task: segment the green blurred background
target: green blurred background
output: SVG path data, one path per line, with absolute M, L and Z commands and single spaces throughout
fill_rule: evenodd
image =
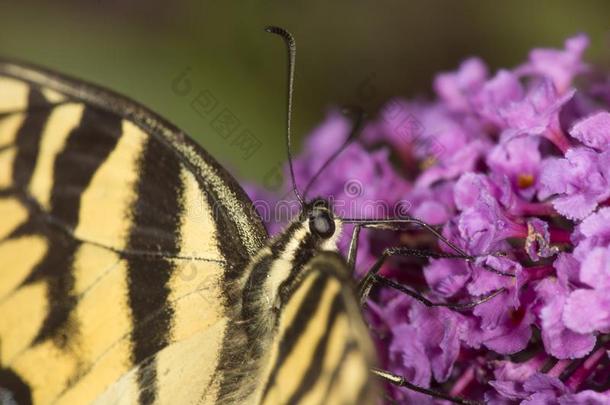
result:
M 394 1 L 240 1 L 80 0 L 76 1 L 2 1 L 0 11 L 0 48 L 3 55 L 41 64 L 108 87 L 142 102 L 184 129 L 240 178 L 259 181 L 284 158 L 285 62 L 284 49 L 279 39 L 264 33 L 263 26 L 270 24 L 285 26 L 296 36 L 298 47 L 294 128 L 296 142 L 322 119 L 326 110 L 333 105 L 360 104 L 373 114 L 385 100 L 394 96 L 413 97 L 430 94 L 434 72 L 452 69 L 465 57 L 478 54 L 493 68 L 514 66 L 525 59 L 530 48 L 538 46 L 560 47 L 566 37 L 578 32 L 589 33 L 592 44 L 586 59 L 606 66 L 610 65 L 610 1 L 452 1 L 448 0 Z M 218 135 L 211 126 L 212 117 L 202 117 L 190 107 L 189 100 L 199 91 L 206 91 L 217 100 L 218 106 L 214 113 L 226 108 L 240 121 L 240 129 L 249 129 L 263 145 L 250 159 L 245 159 L 236 147 Z M 185 97 L 172 92 L 172 80 L 188 68 L 193 90 Z M 371 84 L 373 92 L 362 93 L 363 83 Z

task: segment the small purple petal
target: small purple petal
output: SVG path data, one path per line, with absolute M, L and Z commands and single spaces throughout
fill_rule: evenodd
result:
M 553 207 L 564 216 L 569 219 L 576 220 L 584 218 L 594 210 L 598 202 L 595 197 L 583 194 L 573 194 L 573 195 L 557 197 L 553 202 Z
M 557 257 L 552 266 L 556 269 L 558 279 L 562 285 L 567 286 L 571 283 L 572 284 L 579 282 L 580 272 L 580 265 L 579 261 L 575 259 L 574 255 L 567 253 L 560 253 Z
M 446 73 L 442 73 L 437 76 L 434 81 L 434 89 L 439 96 L 452 110 L 461 111 L 466 111 L 470 109 L 469 95 L 482 86 L 486 78 L 488 73 L 486 65 L 478 58 L 470 58 L 463 62 L 460 66 L 457 72 Z
M 582 264 L 580 275 L 580 280 L 583 282 L 596 289 L 610 291 L 610 247 L 604 248 L 600 247 L 596 247 L 589 252 Z
M 586 237 L 596 237 L 601 238 L 607 242 L 610 242 L 610 207 L 605 207 L 600 209 L 595 213 L 583 220 L 578 227 L 580 232 Z
M 596 247 L 605 247 L 610 245 L 610 207 L 604 207 L 599 209 L 594 213 L 585 218 L 577 227 L 572 237 L 573 242 L 577 244 L 574 250 L 574 257 L 581 262 L 585 260 L 590 251 Z
M 522 384 L 514 381 L 495 381 L 491 380 L 493 381 L 489 381 L 489 385 L 493 387 L 500 395 L 502 397 L 509 400 L 518 400 L 526 398 L 527 394 L 523 390 Z M 502 403 L 498 401 L 489 401 L 495 404 Z
M 582 56 L 589 43 L 588 36 L 581 34 L 565 40 L 565 50 L 547 49 L 535 49 L 530 52 L 529 58 L 529 62 L 520 68 L 519 71 L 524 74 L 534 74 L 551 78 L 560 92 L 564 92 L 570 85 L 574 76 L 586 70 L 586 66 L 582 61 Z
M 418 333 L 417 328 L 411 325 L 404 324 L 400 324 L 393 329 L 394 335 L 398 337 L 392 340 L 389 348 L 390 356 L 394 359 L 395 371 L 400 373 L 408 380 L 412 383 L 424 387 L 428 387 L 431 381 L 432 373 L 430 362 L 424 346 L 422 342 L 418 337 Z
M 536 137 L 524 136 L 517 136 L 502 142 L 501 142 L 492 149 L 488 156 L 486 161 L 491 170 L 496 173 L 506 175 L 510 180 L 514 188 L 521 195 L 527 198 L 532 198 L 538 179 L 541 156 L 539 149 L 540 139 Z
M 462 175 L 455 184 L 454 191 L 455 204 L 458 209 L 464 211 L 476 204 L 480 200 L 496 200 L 499 206 L 509 211 L 515 208 L 516 197 L 512 190 L 507 176 L 499 173 L 493 173 L 487 176 L 479 173 L 473 173 L 469 172 Z
M 610 298 L 607 294 L 607 291 L 598 292 L 597 290 L 578 289 L 570 294 L 565 304 L 563 316 L 563 321 L 567 327 L 576 332 L 585 334 L 597 331 L 604 331 L 610 329 Z
M 541 185 L 538 197 L 542 200 L 546 199 L 555 194 L 560 194 L 567 193 L 568 189 L 568 182 L 570 174 L 571 165 L 567 159 L 551 157 L 544 160 L 541 166 L 541 176 L 540 181 Z
M 592 115 L 583 119 L 575 124 L 570 131 L 570 135 L 579 140 L 585 145 L 602 151 L 607 149 L 610 145 L 610 112 L 603 111 Z
M 445 155 L 445 159 L 426 170 L 420 175 L 415 183 L 417 187 L 427 187 L 440 180 L 451 180 L 457 178 L 464 173 L 474 170 L 478 162 L 490 148 L 490 144 L 486 141 L 476 139 L 470 142 L 464 146 Z
M 446 223 L 452 218 L 454 211 L 453 182 L 447 182 L 431 187 L 425 187 L 414 188 L 403 198 L 411 204 L 410 215 L 426 222 L 432 225 L 437 225 Z
M 381 305 L 371 300 L 367 304 L 367 306 L 375 316 L 378 321 L 391 328 L 397 325 L 408 323 L 408 314 L 411 307 L 411 301 L 401 294 L 395 293 Z
M 472 273 L 472 279 L 467 288 L 470 294 L 476 296 L 487 294 L 501 288 L 508 288 L 512 286 L 514 281 L 512 278 L 492 272 L 490 269 L 507 274 L 517 275 L 521 272 L 522 266 L 517 262 L 505 257 L 499 257 L 491 255 L 488 255 L 477 258 Z M 514 303 L 515 307 L 519 303 Z M 484 265 L 489 268 L 483 268 Z
M 494 376 L 497 380 L 507 380 L 519 382 L 524 382 L 531 376 L 537 373 L 540 367 L 545 362 L 538 356 L 521 363 L 516 363 L 509 361 L 499 361 L 495 363 Z
M 597 207 L 598 203 L 610 197 L 610 188 L 607 163 L 610 158 L 610 154 L 600 154 L 589 148 L 581 147 L 568 150 L 565 159 L 550 158 L 543 162 L 541 172 L 539 198 L 544 199 L 552 195 L 558 195 L 552 202 L 556 210 L 569 219 L 583 219 Z
M 486 338 L 483 343 L 486 347 L 501 354 L 513 354 L 525 349 L 532 335 L 532 331 L 529 323 L 527 326 L 515 328 L 509 328 L 496 336 Z M 494 335 L 493 333 L 489 335 Z
M 536 287 L 536 291 L 544 304 L 540 311 L 540 320 L 542 332 L 542 337 L 545 348 L 548 353 L 560 359 L 569 359 L 580 358 L 590 353 L 594 346 L 596 341 L 595 336 L 591 334 L 581 334 L 574 332 L 566 327 L 562 318 L 564 307 L 569 291 L 557 281 L 549 278 L 541 281 Z
M 521 402 L 520 405 L 555 405 L 557 402 L 557 395 L 551 392 L 545 392 L 543 393 L 533 393 L 526 399 Z
M 555 395 L 560 395 L 566 393 L 568 393 L 568 389 L 559 378 L 554 377 L 550 376 L 540 373 L 536 373 L 527 379 L 524 383 L 524 389 L 529 392 L 534 393 L 547 393 Z
M 574 95 L 574 91 L 569 91 L 562 95 L 558 94 L 553 83 L 549 80 L 543 80 L 531 89 L 521 101 L 509 104 L 499 112 L 505 123 L 504 128 L 511 128 L 517 134 L 527 133 L 533 135 L 543 135 L 550 136 L 552 132 L 560 131 L 559 122 L 559 113 L 561 109 Z
M 512 354 L 524 349 L 531 337 L 532 332 L 530 326 L 535 319 L 534 315 L 531 311 L 531 304 L 525 303 L 515 311 L 512 307 L 514 299 L 507 291 L 480 305 L 473 310 L 473 314 L 479 319 L 478 323 L 471 326 L 466 336 L 466 342 L 473 347 L 483 344 L 488 348 L 502 354 Z
M 464 210 L 474 205 L 479 199 L 482 194 L 489 196 L 492 196 L 492 187 L 486 176 L 474 173 L 464 173 L 455 184 L 454 193 L 455 205 L 460 210 Z
M 458 218 L 458 228 L 461 236 L 467 243 L 467 251 L 472 254 L 480 255 L 494 253 L 497 248 L 499 243 L 510 237 L 524 236 L 526 231 L 524 226 L 517 224 L 513 221 L 505 214 L 497 201 L 492 197 L 483 193 L 478 200 L 471 206 L 462 212 Z
M 451 297 L 460 291 L 464 286 L 466 282 L 470 277 L 470 269 L 466 262 L 462 260 L 450 259 L 438 259 L 436 260 L 431 260 L 429 264 L 424 268 L 424 274 L 427 283 L 434 292 L 446 297 Z
M 545 361 L 539 356 L 522 363 L 513 363 L 509 361 L 501 361 L 497 362 L 498 366 L 494 370 L 494 374 L 495 380 L 490 381 L 489 385 L 493 387 L 498 394 L 494 395 L 490 392 L 486 397 L 493 398 L 492 404 L 503 404 L 502 399 L 515 400 L 523 399 L 527 398 L 530 394 L 524 387 L 524 383 L 537 374 L 540 367 Z
M 610 391 L 602 392 L 597 392 L 589 390 L 585 390 L 580 392 L 576 394 L 566 394 L 559 398 L 559 405 L 606 405 L 610 404 Z
M 413 307 L 410 314 L 412 325 L 416 327 L 418 335 L 418 339 L 422 342 L 430 362 L 435 380 L 442 383 L 448 379 L 453 369 L 453 365 L 457 359 L 460 347 L 460 320 L 458 314 L 445 308 L 428 308 L 418 305 Z
M 473 97 L 472 103 L 477 113 L 496 126 L 501 127 L 505 124 L 504 120 L 500 113 L 501 110 L 512 103 L 517 102 L 524 98 L 524 90 L 517 76 L 512 72 L 505 70 L 500 70 L 494 77 L 486 82 L 482 87 Z
M 446 222 L 450 219 L 450 214 L 446 206 L 440 202 L 434 201 L 423 201 L 413 212 L 413 216 L 432 225 L 439 224 Z

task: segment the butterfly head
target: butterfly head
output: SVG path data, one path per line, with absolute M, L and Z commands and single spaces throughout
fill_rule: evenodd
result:
M 258 263 L 253 265 L 253 272 L 260 271 L 265 274 L 266 281 L 264 287 L 265 302 L 273 303 L 272 307 L 279 310 L 302 280 L 303 270 L 310 261 L 324 251 L 337 252 L 337 241 L 341 233 L 342 221 L 339 217 L 334 215 L 332 206 L 328 200 L 321 198 L 316 198 L 303 203 L 299 216 L 295 218 L 282 233 L 276 235 L 269 248 L 259 259 Z M 271 260 L 272 263 L 263 264 L 265 260 Z
M 342 224 L 340 218 L 335 216 L 331 205 L 328 200 L 321 198 L 316 198 L 311 201 L 304 203 L 301 214 L 300 220 L 305 226 L 312 238 L 317 239 L 319 247 L 325 250 L 336 250 L 336 243 L 341 231 Z

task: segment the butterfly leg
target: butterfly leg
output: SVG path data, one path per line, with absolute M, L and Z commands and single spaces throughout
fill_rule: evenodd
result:
M 446 307 L 458 311 L 471 309 L 478 305 L 488 301 L 504 291 L 504 288 L 498 289 L 478 299 L 472 301 L 461 303 L 453 303 L 435 302 L 431 301 L 418 292 L 394 281 L 378 274 L 384 262 L 391 256 L 408 256 L 442 258 L 462 258 L 459 255 L 431 252 L 403 247 L 386 248 L 381 255 L 359 283 L 358 290 L 361 306 L 365 303 L 373 286 L 377 284 L 383 285 L 401 292 L 414 298 L 423 304 L 429 307 Z
M 382 266 L 389 257 L 396 256 L 434 257 L 435 258 L 461 258 L 461 256 L 426 251 L 404 247 L 394 247 L 390 248 L 386 248 L 365 275 L 360 281 L 358 287 L 358 291 L 361 304 L 364 304 L 369 295 L 370 291 L 374 284 L 383 282 L 381 280 L 390 280 L 378 274 Z M 421 295 L 410 289 L 409 295 L 419 299 Z
M 414 222 L 429 230 L 456 252 L 455 254 L 434 252 L 404 247 L 387 248 L 377 260 L 359 283 L 359 294 L 361 305 L 365 303 L 374 284 L 380 284 L 399 291 L 414 298 L 423 304 L 429 307 L 441 306 L 450 308 L 454 310 L 467 310 L 491 299 L 505 290 L 503 287 L 479 299 L 469 302 L 456 304 L 435 302 L 431 301 L 421 294 L 415 291 L 378 274 L 384 262 L 391 256 L 413 256 L 429 258 L 458 258 L 470 261 L 474 259 L 452 244 L 430 226 L 416 219 Z M 372 373 L 385 382 L 417 392 L 462 405 L 478 405 L 483 403 L 454 396 L 435 390 L 418 386 L 410 382 L 404 377 L 385 370 L 373 368 Z M 371 223 L 355 223 L 350 242 L 347 261 L 350 269 L 354 270 L 356 261 L 359 235 L 363 227 L 397 230 L 404 229 L 401 223 L 389 224 L 381 222 L 369 224 Z
M 396 386 L 407 388 L 413 391 L 428 395 L 437 398 L 446 400 L 456 404 L 467 405 L 481 405 L 484 403 L 477 401 L 469 400 L 462 398 L 449 395 L 436 390 L 421 387 L 411 383 L 403 377 L 390 372 L 389 371 L 373 368 L 372 373 L 381 379 Z
M 455 244 L 445 237 L 434 227 L 421 220 L 415 218 L 407 217 L 408 218 L 384 219 L 379 220 L 361 219 L 350 219 L 346 218 L 342 220 L 343 223 L 348 224 L 354 224 L 356 228 L 361 227 L 359 228 L 379 229 L 395 231 L 418 228 L 422 228 L 429 232 L 455 252 L 455 254 L 461 258 L 469 261 L 475 259 L 475 257 L 467 254 L 467 253 Z M 352 235 L 352 243 L 354 238 L 358 238 L 359 234 L 359 230 Z
M 389 227 L 385 224 L 381 223 L 367 224 L 369 223 L 356 223 L 353 229 L 348 250 L 347 261 L 348 267 L 353 274 L 355 268 L 359 239 L 362 228 L 364 228 L 398 230 L 404 229 L 398 225 L 393 225 Z M 471 260 L 471 258 L 459 249 L 456 255 L 439 253 L 430 253 L 420 250 L 410 249 L 409 252 L 418 253 L 417 256 L 422 257 L 430 257 L 461 258 L 467 260 Z M 387 257 L 388 252 L 384 252 L 379 260 L 380 262 L 374 265 L 380 267 Z
M 441 253 L 428 252 L 420 250 L 401 247 L 384 249 L 384 252 L 361 281 L 359 285 L 359 293 L 361 305 L 365 305 L 364 304 L 372 287 L 376 284 L 381 284 L 399 291 L 414 298 L 423 304 L 429 307 L 433 307 L 437 306 L 448 307 L 454 310 L 463 310 L 470 309 L 478 305 L 491 299 L 502 292 L 504 288 L 499 289 L 477 300 L 469 302 L 456 304 L 431 301 L 421 294 L 413 290 L 380 275 L 378 273 L 385 260 L 389 257 L 397 255 L 403 255 L 425 257 L 461 258 L 461 256 Z M 373 368 L 372 373 L 388 383 L 437 398 L 449 401 L 456 404 L 467 405 L 478 405 L 483 403 L 454 396 L 435 390 L 419 386 L 410 382 L 404 377 L 393 373 L 389 371 Z M 350 251 L 354 244 L 353 242 L 350 246 Z M 355 262 L 355 255 L 351 257 Z
M 355 257 L 357 249 L 357 242 L 361 228 L 379 229 L 395 231 L 399 231 L 417 227 L 424 229 L 436 237 L 441 242 L 450 248 L 455 253 L 451 256 L 444 256 L 447 257 L 460 258 L 470 262 L 476 260 L 478 256 L 469 255 L 457 245 L 446 238 L 434 227 L 421 220 L 414 218 L 409 217 L 405 218 L 375 220 L 363 219 L 343 219 L 343 223 L 355 225 L 351 240 L 350 249 L 348 256 L 348 264 L 352 264 L 350 268 L 353 272 L 355 263 Z M 494 268 L 485 263 L 479 265 L 485 270 L 502 276 L 511 277 L 515 277 L 514 274 L 502 271 Z M 488 255 L 503 256 L 503 252 L 489 253 Z M 436 256 L 427 256 L 431 258 Z
M 501 288 L 473 301 L 458 304 L 452 303 L 432 302 L 419 293 L 382 276 L 378 274 L 384 262 L 391 256 L 412 256 L 426 258 L 453 258 L 462 259 L 472 263 L 477 257 L 469 255 L 442 235 L 433 227 L 423 221 L 413 218 L 378 220 L 344 220 L 345 223 L 353 223 L 354 227 L 351 237 L 347 259 L 348 267 L 353 273 L 355 269 L 359 237 L 362 228 L 393 230 L 404 230 L 406 225 L 421 227 L 430 232 L 456 253 L 435 252 L 404 247 L 386 248 L 377 260 L 359 283 L 359 293 L 361 305 L 365 303 L 374 284 L 381 284 L 402 292 L 416 299 L 423 304 L 429 307 L 447 307 L 457 311 L 470 309 L 489 300 L 506 290 Z M 485 264 L 481 266 L 486 270 L 504 276 L 514 277 L 515 275 L 496 270 Z
M 499 289 L 475 301 L 457 304 L 432 302 L 419 293 L 378 274 L 384 262 L 391 256 L 413 256 L 425 258 L 456 258 L 468 260 L 473 259 L 458 248 L 452 246 L 448 240 L 427 224 L 422 221 L 416 220 L 408 220 L 408 223 L 414 223 L 417 225 L 422 225 L 427 229 L 433 231 L 435 235 L 441 239 L 456 251 L 456 254 L 428 251 L 404 247 L 400 247 L 386 248 L 381 255 L 369 270 L 359 283 L 359 294 L 361 305 L 363 305 L 368 297 L 371 289 L 375 284 L 382 284 L 386 286 L 402 292 L 416 299 L 423 304 L 430 307 L 439 306 L 449 307 L 455 310 L 463 310 L 470 309 L 478 305 L 491 299 L 505 289 Z M 403 229 L 404 222 L 372 222 L 356 223 L 353 230 L 350 241 L 347 260 L 348 266 L 352 272 L 354 271 L 357 254 L 359 236 L 362 228 L 384 229 L 397 230 Z

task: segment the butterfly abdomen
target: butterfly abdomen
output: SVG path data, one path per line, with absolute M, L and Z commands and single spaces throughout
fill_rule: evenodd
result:
M 264 387 L 260 394 L 261 404 L 365 404 L 374 403 L 377 387 L 369 380 L 369 366 L 374 363 L 374 353 L 368 337 L 368 332 L 362 320 L 343 258 L 335 253 L 325 251 L 319 253 L 306 263 L 291 287 L 291 292 L 284 303 L 265 370 Z

